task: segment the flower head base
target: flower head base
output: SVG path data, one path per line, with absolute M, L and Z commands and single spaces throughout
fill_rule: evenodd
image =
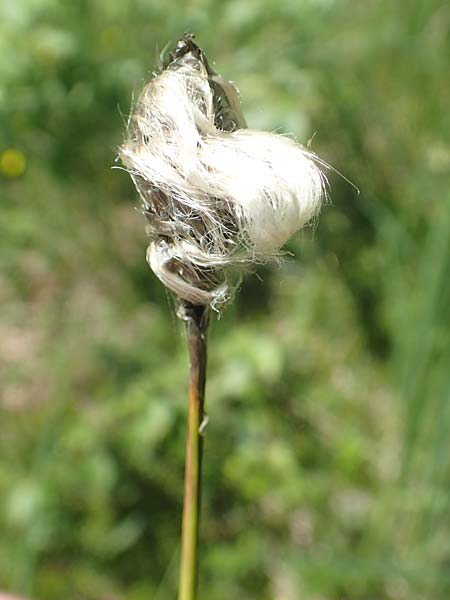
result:
M 143 212 L 147 218 L 150 241 L 147 256 L 151 268 L 164 285 L 183 301 L 208 306 L 218 310 L 230 299 L 236 286 L 236 268 L 272 260 L 280 256 L 280 249 L 289 238 L 317 215 L 325 194 L 326 178 L 319 168 L 320 161 L 311 153 L 288 137 L 247 129 L 240 109 L 238 92 L 232 85 L 211 69 L 203 52 L 194 43 L 191 35 L 185 35 L 170 54 L 167 66 L 144 87 L 131 116 L 126 141 L 119 151 L 121 159 L 133 179 L 142 201 Z

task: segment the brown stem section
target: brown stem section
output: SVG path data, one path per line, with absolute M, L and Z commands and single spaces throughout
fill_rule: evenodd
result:
M 208 323 L 208 308 L 203 306 L 185 305 L 184 313 L 190 361 L 189 396 L 185 473 L 185 482 L 182 527 L 182 543 L 179 588 L 179 600 L 195 600 L 197 592 L 198 568 L 198 534 L 200 505 L 202 449 L 203 445 L 202 432 L 204 415 L 204 397 L 206 362 L 206 335 Z

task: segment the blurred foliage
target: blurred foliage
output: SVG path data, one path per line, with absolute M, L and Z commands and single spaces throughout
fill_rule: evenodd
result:
M 122 1 L 19 0 L 0 4 L 0 375 L 2 381 L 0 455 L 0 586 L 41 599 L 167 600 L 176 597 L 186 406 L 186 352 L 181 328 L 173 316 L 171 302 L 144 262 L 145 237 L 132 186 L 124 172 L 110 170 L 132 100 L 152 71 L 165 44 L 191 29 L 223 75 L 235 81 L 241 90 L 244 111 L 251 126 L 289 132 L 305 143 L 315 135 L 312 148 L 362 190 L 361 196 L 343 179 L 331 171 L 332 203 L 324 208 L 318 230 L 299 235 L 289 246 L 297 258 L 248 278 L 235 304 L 211 328 L 207 399 L 209 416 L 204 467 L 201 597 L 205 599 L 312 600 L 438 600 L 450 597 L 450 447 L 448 433 L 450 422 L 450 85 L 450 7 L 444 0 L 365 0 L 262 0 Z

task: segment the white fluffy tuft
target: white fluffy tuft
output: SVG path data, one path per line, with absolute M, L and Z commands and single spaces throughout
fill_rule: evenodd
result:
M 143 89 L 131 118 L 127 141 L 120 149 L 121 159 L 132 177 L 142 200 L 143 210 L 148 219 L 148 230 L 151 240 L 147 256 L 150 266 L 160 280 L 183 301 L 220 308 L 232 295 L 233 287 L 230 276 L 233 267 L 271 260 L 279 256 L 280 249 L 293 234 L 317 216 L 325 193 L 326 178 L 318 166 L 319 160 L 311 153 L 285 136 L 248 129 L 236 129 L 245 122 L 239 111 L 237 92 L 229 83 L 210 71 L 203 53 L 191 51 L 173 61 Z M 231 131 L 226 131 L 219 125 L 225 122 Z

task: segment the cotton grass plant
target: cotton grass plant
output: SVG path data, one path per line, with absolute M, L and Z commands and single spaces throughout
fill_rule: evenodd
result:
M 155 274 L 176 299 L 178 316 L 185 322 L 190 359 L 189 395 L 179 600 L 194 600 L 196 596 L 198 565 L 198 536 L 203 436 L 206 423 L 204 396 L 206 364 L 206 336 L 210 309 L 219 313 L 231 301 L 244 271 L 255 265 L 281 259 L 283 245 L 300 229 L 316 218 L 326 193 L 326 179 L 321 169 L 324 163 L 308 150 L 286 136 L 248 129 L 240 108 L 239 95 L 235 87 L 212 69 L 203 51 L 194 43 L 192 35 L 186 34 L 178 42 L 159 71 L 143 89 L 130 116 L 125 142 L 120 149 L 120 159 L 132 178 L 141 199 L 142 210 L 147 220 L 148 246 L 147 261 Z

